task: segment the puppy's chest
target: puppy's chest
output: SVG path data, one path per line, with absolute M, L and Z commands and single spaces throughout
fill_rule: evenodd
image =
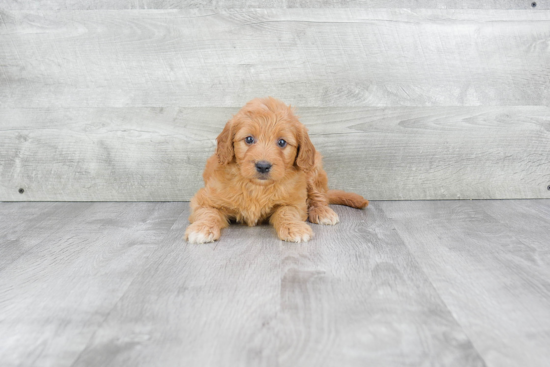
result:
M 269 219 L 278 207 L 288 205 L 305 207 L 307 196 L 307 183 L 303 174 L 299 172 L 291 175 L 282 180 L 270 185 L 265 186 L 257 185 L 242 179 L 240 176 L 235 174 L 220 180 L 212 181 L 209 185 L 212 189 L 211 195 L 215 197 L 219 208 L 223 210 L 230 218 L 242 223 L 252 226 L 259 224 Z
M 233 203 L 233 215 L 236 221 L 252 226 L 259 224 L 267 220 L 272 215 L 274 211 L 279 205 L 283 205 L 285 200 L 281 197 L 280 193 L 272 190 L 260 189 L 255 188 L 253 189 L 243 189 L 239 194 L 234 197 L 235 201 Z

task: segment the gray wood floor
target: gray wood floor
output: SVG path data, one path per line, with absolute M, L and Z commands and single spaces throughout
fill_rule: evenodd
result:
M 458 201 L 374 202 L 364 211 L 335 206 L 342 222 L 335 227 L 313 226 L 316 237 L 306 244 L 281 243 L 270 226 L 253 227 L 233 226 L 225 230 L 219 243 L 191 246 L 182 240 L 189 212 L 188 202 L 144 203 L 95 203 L 23 202 L 0 203 L 0 366 L 437 366 L 550 366 L 550 200 L 488 201 Z

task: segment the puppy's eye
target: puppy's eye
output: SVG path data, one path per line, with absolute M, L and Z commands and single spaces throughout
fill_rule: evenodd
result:
M 250 145 L 254 143 L 255 142 L 253 137 L 251 136 L 247 136 L 245 139 L 246 144 Z
M 287 144 L 287 142 L 283 139 L 279 139 L 277 144 L 278 144 L 279 147 L 284 148 Z

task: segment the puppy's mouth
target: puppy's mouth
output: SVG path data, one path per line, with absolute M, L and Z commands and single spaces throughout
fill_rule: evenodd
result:
M 273 181 L 268 174 L 260 174 L 256 175 L 252 180 L 252 182 L 260 185 L 266 185 L 272 182 Z

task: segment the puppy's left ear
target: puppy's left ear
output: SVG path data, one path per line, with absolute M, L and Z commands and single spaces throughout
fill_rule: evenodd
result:
M 217 138 L 217 144 L 216 153 L 218 157 L 219 163 L 223 165 L 230 163 L 233 159 L 234 155 L 233 140 L 233 130 L 232 126 L 233 124 L 233 120 L 228 121 L 223 130 Z
M 296 165 L 303 171 L 308 171 L 313 168 L 315 161 L 315 157 L 316 151 L 310 139 L 305 126 L 300 129 L 299 137 L 299 141 L 298 152 L 296 160 Z

